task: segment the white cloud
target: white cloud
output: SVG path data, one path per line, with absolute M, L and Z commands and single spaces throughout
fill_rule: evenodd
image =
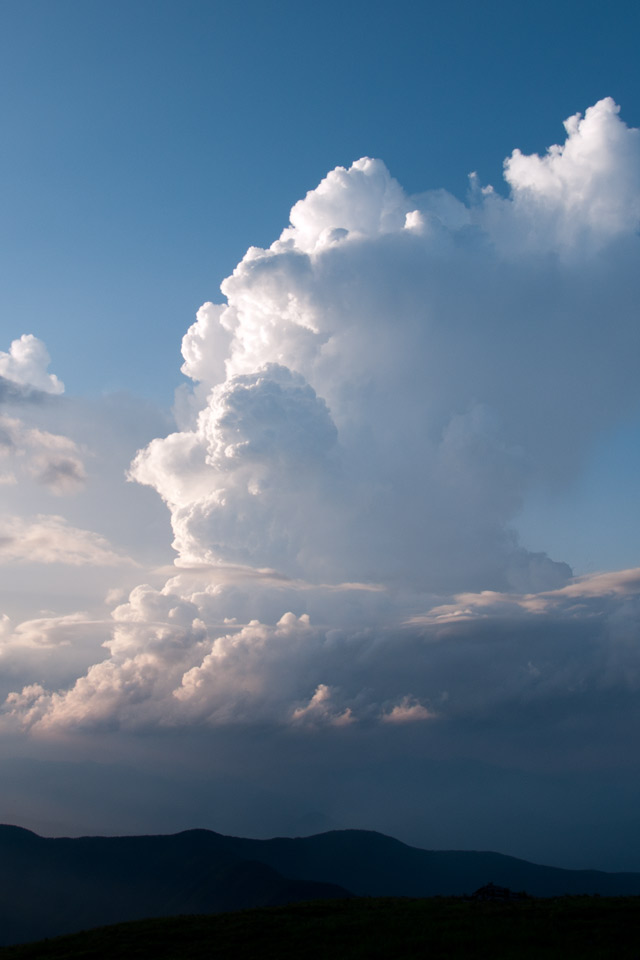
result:
M 511 187 L 515 212 L 525 227 L 520 234 L 544 249 L 552 244 L 564 249 L 574 247 L 591 249 L 602 246 L 612 238 L 636 233 L 640 216 L 640 130 L 628 128 L 618 120 L 619 108 L 609 96 L 587 110 L 583 118 L 579 113 L 565 121 L 567 136 L 565 144 L 552 146 L 544 157 L 523 155 L 518 149 L 505 162 L 505 178 Z
M 639 399 L 630 359 L 638 348 L 633 271 L 610 265 L 611 244 L 637 245 L 639 135 L 621 122 L 609 99 L 567 123 L 567 141 L 542 159 L 514 154 L 505 166 L 511 197 L 484 192 L 468 207 L 439 190 L 409 198 L 380 161 L 365 159 L 332 172 L 291 211 L 291 224 L 268 250 L 252 248 L 222 286 L 227 304 L 205 304 L 183 342 L 184 372 L 207 386 L 193 396 L 202 408 L 192 428 L 153 443 L 137 457 L 131 476 L 157 489 L 171 508 L 176 550 L 185 561 L 270 564 L 289 576 L 346 580 L 403 580 L 433 591 L 474 588 L 527 590 L 560 585 L 570 574 L 568 567 L 522 549 L 510 526 L 532 483 L 553 483 L 577 470 L 597 433 Z M 601 318 L 604 289 L 609 297 L 606 332 Z
M 433 719 L 436 715 L 426 707 L 418 701 L 409 696 L 405 696 L 401 702 L 393 706 L 389 711 L 384 713 L 382 717 L 383 722 L 392 723 L 411 723 L 429 719 Z
M 244 727 L 252 725 L 305 728 L 384 725 L 399 726 L 437 719 L 438 737 L 465 730 L 473 740 L 475 720 L 506 716 L 506 727 L 536 705 L 549 712 L 545 723 L 599 713 L 606 701 L 616 705 L 617 718 L 630 712 L 640 684 L 640 657 L 635 626 L 640 608 L 640 571 L 578 579 L 562 589 L 534 595 L 486 593 L 458 596 L 405 623 L 377 623 L 364 601 L 355 625 L 314 624 L 308 615 L 285 614 L 273 625 L 254 620 L 244 624 L 218 614 L 235 606 L 235 587 L 185 596 L 166 587 L 161 592 L 147 585 L 134 588 L 128 602 L 115 608 L 113 633 L 102 643 L 109 653 L 66 689 L 29 691 L 23 696 L 15 687 L 7 705 L 11 716 L 40 730 L 177 727 Z M 105 625 L 78 617 L 37 619 L 9 633 L 15 645 L 60 644 L 84 629 L 104 633 Z M 396 616 L 403 607 L 403 596 L 394 597 Z
M 197 432 L 177 434 L 155 442 L 134 461 L 131 477 L 155 487 L 171 508 L 176 548 L 185 562 L 207 562 L 223 559 L 237 563 L 280 563 L 296 549 L 304 549 L 305 528 L 317 520 L 307 511 L 311 495 L 322 496 L 331 472 L 337 433 L 324 403 L 302 377 L 279 365 L 269 364 L 254 374 L 236 376 L 213 390 L 208 407 L 200 414 Z M 204 539 L 203 530 L 211 531 Z
M 599 608 L 604 601 L 614 602 L 640 594 L 640 568 L 606 573 L 594 574 L 577 578 L 558 589 L 524 594 L 483 591 L 479 593 L 460 593 L 447 603 L 434 606 L 427 614 L 413 616 L 407 623 L 414 624 L 433 624 L 502 616 L 511 617 L 523 612 L 527 614 L 548 614 L 558 613 L 578 619 L 587 614 L 592 603 Z
M 109 621 L 96 621 L 81 613 L 76 613 L 59 617 L 46 616 L 37 618 L 17 624 L 15 628 L 11 628 L 10 621 L 6 618 L 5 647 L 14 646 L 38 648 L 44 647 L 69 646 L 74 642 L 74 637 L 80 633 L 84 636 L 89 632 L 93 632 L 94 628 L 101 628 L 104 637 L 104 626 Z
M 44 343 L 32 334 L 23 334 L 20 338 L 12 341 L 9 352 L 0 351 L 0 376 L 18 385 L 51 394 L 60 394 L 64 392 L 64 385 L 55 375 L 47 372 L 50 361 L 50 357 Z
M 63 517 L 55 515 L 39 515 L 32 518 L 0 516 L 0 564 L 26 563 L 31 564 L 51 564 L 110 566 L 133 563 L 130 559 L 114 552 L 108 542 L 98 534 L 69 526 Z
M 358 237 L 369 237 L 396 232 L 403 228 L 410 208 L 402 188 L 390 175 L 384 163 L 377 159 L 361 158 L 348 169 L 339 166 L 329 173 L 314 190 L 309 191 L 304 199 L 295 204 L 290 213 L 291 226 L 284 231 L 278 247 L 290 245 L 297 250 L 311 254 L 320 248 L 341 242 L 351 235 Z
M 315 725 L 320 724 L 326 724 L 339 727 L 348 725 L 356 721 L 352 709 L 348 707 L 340 712 L 337 711 L 333 703 L 333 690 L 325 684 L 319 684 L 310 700 L 303 706 L 295 708 L 292 714 L 292 722 Z
M 196 321 L 189 329 L 183 338 L 182 349 L 184 360 L 181 370 L 188 377 L 211 386 L 224 381 L 226 377 L 225 365 L 231 337 L 226 319 L 226 307 L 207 302 L 197 312 Z

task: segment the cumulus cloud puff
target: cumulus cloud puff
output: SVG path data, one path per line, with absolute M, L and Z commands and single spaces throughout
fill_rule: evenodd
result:
M 8 352 L 0 351 L 0 377 L 4 378 L 14 384 L 30 389 L 50 394 L 60 394 L 64 392 L 64 385 L 55 374 L 46 372 L 50 362 L 50 357 L 44 343 L 32 334 L 23 334 L 20 338 L 13 341 Z
M 602 247 L 614 237 L 636 233 L 640 211 L 640 168 L 637 161 L 640 148 L 640 130 L 627 128 L 618 120 L 619 108 L 611 98 L 605 98 L 587 110 L 584 116 L 577 114 L 565 121 L 567 139 L 564 145 L 551 147 L 545 157 L 525 156 L 517 148 L 505 163 L 505 177 L 511 188 L 515 211 L 528 226 L 535 222 L 534 229 L 520 232 L 521 240 L 546 250 L 549 246 L 549 233 L 556 248 L 569 250 L 574 247 L 592 249 Z
M 33 682 L 7 700 L 8 715 L 32 728 L 273 724 L 310 732 L 315 729 L 442 730 L 502 712 L 547 703 L 549 721 L 637 688 L 637 653 L 627 628 L 639 598 L 636 574 L 574 580 L 567 564 L 527 550 L 514 532 L 513 522 L 531 488 L 565 482 L 577 473 L 595 438 L 638 404 L 638 247 L 640 144 L 638 131 L 625 127 L 612 100 L 606 99 L 566 122 L 566 141 L 541 157 L 514 152 L 505 163 L 508 197 L 473 182 L 467 204 L 439 190 L 409 197 L 380 161 L 366 158 L 332 172 L 291 210 L 290 224 L 268 249 L 251 248 L 222 286 L 225 304 L 205 304 L 183 340 L 184 373 L 196 382 L 181 429 L 142 448 L 131 466 L 130 478 L 157 490 L 171 513 L 177 567 L 164 587 L 138 586 L 116 610 L 107 656 L 66 688 L 53 691 Z

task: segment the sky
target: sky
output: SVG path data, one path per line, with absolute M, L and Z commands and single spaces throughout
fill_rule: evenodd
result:
M 198 826 L 245 835 L 299 834 L 346 827 L 377 829 L 426 848 L 490 849 L 560 866 L 640 870 L 638 727 L 640 574 L 637 480 L 640 463 L 639 329 L 640 89 L 635 42 L 640 16 L 632 4 L 380 3 L 268 3 L 10 1 L 0 9 L 2 83 L 0 358 L 0 819 L 49 834 L 166 832 Z

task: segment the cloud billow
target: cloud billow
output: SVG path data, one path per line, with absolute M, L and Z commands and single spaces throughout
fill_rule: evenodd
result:
M 636 131 L 625 127 L 609 99 L 567 123 L 568 141 L 542 158 L 514 154 L 505 164 L 512 195 L 507 200 L 486 189 L 468 207 L 440 192 L 408 197 L 379 161 L 367 159 L 336 170 L 292 209 L 290 226 L 268 250 L 251 249 L 222 287 L 228 304 L 205 307 L 184 340 L 185 371 L 213 389 L 192 430 L 156 442 L 138 456 L 131 475 L 159 490 L 171 508 L 178 552 L 190 559 L 270 563 L 288 574 L 387 581 L 392 576 L 433 591 L 508 587 L 514 576 L 525 589 L 526 563 L 508 528 L 531 483 L 576 470 L 596 433 L 635 401 L 635 377 L 622 376 L 638 338 L 633 317 L 636 274 L 612 276 L 610 295 L 615 312 L 603 337 L 602 292 L 612 245 L 637 246 L 639 184 L 634 176 L 640 150 Z M 337 438 L 331 456 L 322 459 L 328 426 L 319 440 L 310 421 L 302 383 L 326 406 Z M 284 411 L 272 400 L 284 371 L 298 380 L 298 400 Z M 241 385 L 239 377 L 258 378 L 263 399 Z M 309 442 L 284 456 L 285 447 L 304 432 Z M 548 562 L 549 584 L 569 572 Z M 217 536 L 230 525 L 238 527 L 236 539 Z M 260 429 L 262 439 L 247 440 L 242 434 Z M 251 395 L 257 399 L 243 411 L 238 403 Z M 273 490 L 291 512 L 277 510 Z M 258 442 L 265 448 L 259 462 L 253 453 Z
M 64 385 L 56 375 L 47 372 L 50 360 L 45 344 L 32 334 L 25 334 L 13 341 L 8 352 L 0 351 L 0 376 L 3 389 L 0 393 L 0 400 L 7 391 L 11 397 L 19 396 L 24 390 L 56 395 L 64 393 Z

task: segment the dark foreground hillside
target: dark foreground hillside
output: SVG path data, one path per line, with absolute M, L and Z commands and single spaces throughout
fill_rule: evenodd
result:
M 180 917 L 123 924 L 37 943 L 0 949 L 0 960 L 173 960 L 301 960 L 406 960 L 432 958 L 490 958 L 494 960 L 570 960 L 636 960 L 640 955 L 640 898 L 571 897 L 506 903 L 481 903 L 445 898 L 419 900 L 380 898 L 324 901 L 211 916 Z

